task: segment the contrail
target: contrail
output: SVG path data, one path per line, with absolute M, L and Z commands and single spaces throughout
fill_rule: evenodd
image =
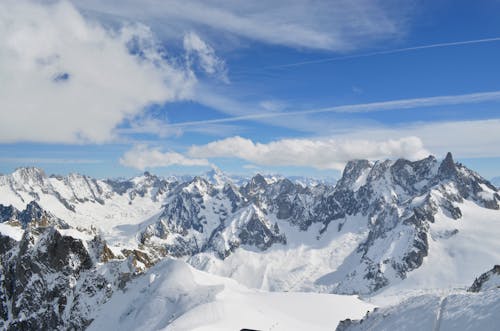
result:
M 344 105 L 315 109 L 282 112 L 260 113 L 208 120 L 192 121 L 168 124 L 166 127 L 182 127 L 233 122 L 248 120 L 255 120 L 279 117 L 283 117 L 297 115 L 305 115 L 323 113 L 363 113 L 379 111 L 403 109 L 409 109 L 438 106 L 476 103 L 500 100 L 500 91 L 493 91 L 456 95 L 452 95 L 405 99 L 377 102 L 361 104 Z
M 316 64 L 336 61 L 343 60 L 352 59 L 382 55 L 407 52 L 426 49 L 436 48 L 457 46 L 483 43 L 496 42 L 500 41 L 500 37 L 496 37 L 490 38 L 463 41 L 442 43 L 403 48 L 360 54 L 327 58 L 320 59 L 279 65 L 265 67 L 265 69 L 270 69 L 287 68 L 301 66 L 303 65 Z

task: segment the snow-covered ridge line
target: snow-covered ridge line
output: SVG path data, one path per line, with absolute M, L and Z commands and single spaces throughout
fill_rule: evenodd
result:
M 245 267 L 246 260 L 240 256 L 253 252 L 271 256 L 280 250 L 292 252 L 301 245 L 307 247 L 309 254 L 336 255 L 332 263 L 310 269 L 303 260 L 294 270 L 303 270 L 297 278 L 280 283 L 278 275 L 273 276 L 268 272 L 262 274 L 262 280 L 248 285 L 277 290 L 308 289 L 346 293 L 372 293 L 405 279 L 427 259 L 436 243 L 453 242 L 468 224 L 469 210 L 498 210 L 500 197 L 496 188 L 476 173 L 459 164 L 449 154 L 440 162 L 433 156 L 413 162 L 404 159 L 380 161 L 354 160 L 347 164 L 341 179 L 333 186 L 326 185 L 304 186 L 283 178 L 270 179 L 257 174 L 243 185 L 236 185 L 218 169 L 186 182 L 167 180 L 148 173 L 128 180 L 96 180 L 85 176 L 49 177 L 37 168 L 22 168 L 10 175 L 0 177 L 0 204 L 12 205 L 21 210 L 32 200 L 73 227 L 98 228 L 111 250 L 118 255 L 124 250 L 140 249 L 155 260 L 165 256 L 186 257 L 198 268 L 226 275 L 226 268 L 237 261 Z M 345 240 L 341 253 L 329 252 L 340 239 Z M 263 269 L 263 258 L 250 268 Z M 444 226 L 448 219 L 462 221 Z
M 79 175 L 70 175 L 65 177 L 47 176 L 37 168 L 24 168 L 0 178 L 0 253 L 9 255 L 1 260 L 21 266 L 18 260 L 12 258 L 22 251 L 23 263 L 31 265 L 43 247 L 62 241 L 76 246 L 81 258 L 71 249 L 62 253 L 67 264 L 60 266 L 69 272 L 62 278 L 53 273 L 30 276 L 30 282 L 42 277 L 48 285 L 57 279 L 73 284 L 106 266 L 117 265 L 107 284 L 125 286 L 135 273 L 147 272 L 155 263 L 170 257 L 180 257 L 196 268 L 216 275 L 230 277 L 249 287 L 274 291 L 302 291 L 362 294 L 366 297 L 432 288 L 469 286 L 478 273 L 500 260 L 499 191 L 481 176 L 458 163 L 449 154 L 441 162 L 432 156 L 419 161 L 397 160 L 376 161 L 356 160 L 349 162 L 336 185 L 303 186 L 285 178 L 270 179 L 258 174 L 242 185 L 237 185 L 216 170 L 206 176 L 198 176 L 184 182 L 160 178 L 149 173 L 127 180 L 98 180 Z M 72 266 L 82 265 L 86 255 L 94 256 L 94 237 L 98 238 L 97 246 L 106 259 L 91 265 L 85 262 L 84 274 L 70 272 Z M 66 325 L 69 312 L 58 314 L 55 320 Z M 106 289 L 98 289 L 100 303 L 105 302 Z M 73 306 L 89 307 L 70 295 Z M 29 300 L 19 304 L 29 310 Z M 5 265 L 3 270 L 12 270 L 13 265 Z M 22 321 L 20 314 L 13 324 Z M 9 296 L 5 302 L 12 302 Z

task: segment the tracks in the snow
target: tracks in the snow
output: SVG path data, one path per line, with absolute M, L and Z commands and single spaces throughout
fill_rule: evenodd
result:
M 438 310 L 436 316 L 436 320 L 434 326 L 433 331 L 439 331 L 440 329 L 443 316 L 443 315 L 447 301 L 447 296 L 446 296 L 442 298 L 441 298 Z

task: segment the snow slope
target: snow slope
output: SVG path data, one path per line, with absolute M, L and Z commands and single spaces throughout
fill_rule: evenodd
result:
M 250 290 L 231 280 L 201 272 L 178 260 L 167 259 L 161 262 L 139 278 L 129 283 L 124 292 L 118 292 L 98 311 L 95 321 L 90 325 L 89 330 L 204 330 L 238 330 L 244 328 L 263 330 L 332 330 L 340 320 L 347 318 L 360 318 L 369 309 L 374 309 L 373 305 L 363 302 L 353 296 L 342 296 L 330 294 L 296 293 L 273 293 Z
M 243 246 L 222 261 L 214 253 L 206 253 L 198 254 L 188 259 L 189 263 L 199 269 L 214 274 L 235 279 L 240 283 L 252 288 L 271 291 L 303 291 L 326 292 L 330 290 L 326 287 L 316 284 L 316 280 L 325 275 L 338 269 L 348 256 L 352 254 L 367 235 L 366 224 L 366 219 L 359 217 L 349 217 L 345 222 L 345 226 L 339 231 L 333 228 L 321 235 L 319 232 L 322 227 L 318 224 L 312 225 L 308 231 L 302 231 L 283 220 L 271 219 L 277 223 L 287 239 L 287 245 L 275 245 L 264 251 L 257 250 L 253 247 Z
M 319 236 L 319 227 L 312 226 L 306 233 L 282 221 L 276 220 L 287 239 L 287 245 L 276 245 L 265 251 L 257 251 L 251 247 L 241 247 L 226 259 L 221 260 L 211 253 L 197 254 L 188 261 L 197 268 L 219 275 L 232 278 L 249 287 L 274 291 L 302 291 L 328 292 L 360 263 L 360 257 L 356 252 L 357 247 L 367 237 L 366 220 L 362 217 L 348 217 L 340 231 L 334 227 Z M 463 214 L 462 218 L 455 220 L 440 212 L 436 216 L 435 222 L 430 224 L 429 255 L 425 257 L 422 266 L 408 273 L 405 279 L 391 278 L 391 286 L 381 291 L 384 296 L 419 293 L 423 290 L 447 288 L 465 288 L 471 284 L 476 276 L 500 259 L 500 252 L 498 238 L 500 238 L 500 211 L 482 208 L 475 203 L 465 200 L 460 206 Z M 396 245 L 390 254 L 397 254 L 398 250 Z M 358 285 L 352 283 L 353 288 Z
M 385 331 L 399 330 L 404 331 L 419 331 L 423 330 L 444 331 L 474 331 L 478 330 L 487 331 L 497 330 L 500 323 L 500 291 L 493 290 L 479 293 L 460 293 L 442 296 L 436 295 L 425 295 L 410 298 L 397 305 L 378 309 L 374 312 L 367 315 L 362 321 L 342 322 L 337 331 L 366 331 L 370 330 Z
M 500 261 L 500 251 L 498 238 L 500 238 L 500 211 L 481 208 L 466 199 L 460 206 L 463 214 L 462 218 L 458 220 L 451 219 L 442 213 L 437 214 L 435 223 L 430 225 L 431 237 L 429 241 L 429 249 L 430 253 L 424 260 L 422 266 L 410 272 L 405 280 L 394 281 L 393 285 L 380 293 L 381 297 L 394 295 L 399 297 L 405 294 L 407 295 L 442 289 L 466 289 L 480 273 L 490 268 L 496 261 Z

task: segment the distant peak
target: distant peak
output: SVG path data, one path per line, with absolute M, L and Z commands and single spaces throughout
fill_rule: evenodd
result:
M 31 174 L 29 173 L 36 174 L 41 174 L 45 175 L 43 169 L 32 166 L 27 166 L 29 167 L 20 167 L 16 168 L 14 172 L 16 173 L 20 173 Z
M 45 177 L 47 177 L 45 173 L 42 169 L 34 167 L 20 167 L 15 170 L 12 174 L 14 178 L 19 181 L 27 183 L 28 182 L 36 182 L 41 183 Z
M 257 174 L 253 176 L 251 180 L 255 183 L 261 183 L 265 184 L 267 183 L 266 180 L 261 174 L 257 173 Z

